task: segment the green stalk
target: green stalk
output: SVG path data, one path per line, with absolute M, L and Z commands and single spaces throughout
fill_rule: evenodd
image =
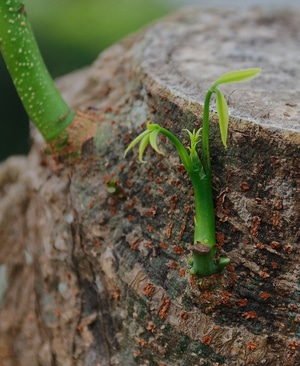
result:
M 9 71 L 18 93 L 27 113 L 32 121 L 44 137 L 46 141 L 51 141 L 55 139 L 70 125 L 74 118 L 74 114 L 58 92 L 51 77 L 48 72 L 41 56 L 28 19 L 26 13 L 24 6 L 24 1 L 16 0 L 0 0 L 0 48 Z
M 228 258 L 221 258 L 218 264 L 215 260 L 216 250 L 215 221 L 215 215 L 213 202 L 212 181 L 212 175 L 210 159 L 209 134 L 209 110 L 210 100 L 213 93 L 210 89 L 206 96 L 204 106 L 202 130 L 202 157 L 203 167 L 197 152 L 192 150 L 190 155 L 193 161 L 194 167 L 200 167 L 189 173 L 190 178 L 194 189 L 195 213 L 194 225 L 195 223 L 193 256 L 191 274 L 197 274 L 204 277 L 209 276 L 221 270 L 230 263 Z
M 210 179 L 207 176 L 201 177 L 199 173 L 194 174 L 189 174 L 191 179 L 194 191 L 195 203 L 195 225 L 194 244 L 200 242 L 212 248 L 215 255 L 215 249 L 214 247 L 216 243 L 215 234 L 215 224 L 213 200 L 212 194 L 211 183 Z
M 209 111 L 210 101 L 211 97 L 213 93 L 211 89 L 207 92 L 204 104 L 203 116 L 202 131 L 202 157 L 204 170 L 207 176 L 211 177 L 212 174 L 211 169 L 210 154 L 209 133 L 209 117 L 210 109 Z

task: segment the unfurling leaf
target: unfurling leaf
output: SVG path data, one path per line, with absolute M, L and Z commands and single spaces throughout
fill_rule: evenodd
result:
M 188 148 L 191 152 L 191 150 L 196 150 L 198 143 L 199 143 L 200 135 L 202 128 L 201 128 L 196 131 L 195 128 L 192 132 L 187 129 L 183 129 L 188 133 L 190 140 L 190 147 Z
M 154 150 L 158 153 L 163 155 L 163 154 L 159 149 L 157 145 L 157 137 L 160 131 L 158 130 L 160 129 L 154 129 L 150 134 L 149 138 L 150 142 L 150 144 Z
M 148 132 L 150 131 L 146 130 L 144 131 L 133 140 L 126 149 L 124 153 L 124 158 L 130 149 L 131 149 L 140 141 L 146 136 L 150 133 Z
M 219 117 L 219 121 L 221 137 L 222 142 L 225 147 L 227 146 L 227 142 L 228 126 L 229 116 L 227 103 L 222 93 L 217 89 L 215 89 L 216 95 L 216 100 L 217 112 Z
M 214 90 L 218 85 L 222 84 L 235 83 L 242 82 L 253 79 L 254 78 L 263 70 L 259 68 L 248 68 L 250 69 L 235 70 L 225 73 L 218 78 L 214 83 L 211 89 Z
M 141 163 L 143 163 L 147 162 L 143 160 L 143 154 L 149 142 L 149 132 L 148 130 L 148 134 L 143 137 L 140 143 L 139 150 L 139 159 Z

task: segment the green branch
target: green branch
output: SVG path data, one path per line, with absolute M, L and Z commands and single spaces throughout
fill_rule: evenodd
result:
M 0 0 L 0 48 L 9 71 L 18 93 L 27 113 L 32 121 L 43 136 L 46 141 L 51 141 L 57 138 L 72 122 L 74 118 L 74 114 L 58 92 L 51 77 L 48 72 L 41 56 L 29 22 L 24 6 L 24 1 L 16 0 Z

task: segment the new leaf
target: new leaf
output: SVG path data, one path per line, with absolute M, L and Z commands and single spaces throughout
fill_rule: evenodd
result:
M 219 122 L 221 137 L 222 142 L 225 147 L 227 146 L 227 142 L 228 126 L 229 117 L 228 108 L 226 100 L 221 92 L 217 89 L 215 90 L 216 94 L 216 101 L 217 111 L 219 118 Z
M 262 70 L 263 69 L 257 68 L 248 68 L 250 69 L 235 70 L 225 73 L 218 78 L 214 83 L 212 86 L 211 90 L 214 90 L 218 85 L 222 84 L 235 83 L 247 81 L 252 79 L 256 77 Z

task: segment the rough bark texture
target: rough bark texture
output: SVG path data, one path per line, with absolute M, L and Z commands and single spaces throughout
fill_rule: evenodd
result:
M 61 79 L 58 84 L 73 107 L 89 110 L 97 122 L 97 136 L 84 146 L 81 160 L 75 167 L 66 169 L 40 152 L 41 143 L 36 135 L 29 158 L 12 158 L 0 166 L 1 205 L 0 228 L 0 364 L 4 366 L 132 365 L 189 366 L 208 365 L 298 365 L 300 328 L 299 230 L 300 214 L 299 185 L 300 124 L 299 119 L 299 13 L 266 13 L 257 9 L 243 13 L 226 10 L 200 10 L 180 13 L 109 49 L 90 67 Z M 203 98 L 208 86 L 224 71 L 247 67 L 264 67 L 263 75 L 253 82 L 225 89 L 231 112 L 229 142 L 226 152 L 221 146 L 216 117 L 212 116 L 211 141 L 219 252 L 231 258 L 232 264 L 218 278 L 206 279 L 199 286 L 189 274 L 188 260 L 193 239 L 193 200 L 190 183 L 171 144 L 162 140 L 163 157 L 148 149 L 146 156 L 148 164 L 140 164 L 135 153 L 123 158 L 125 146 L 141 131 L 146 120 L 160 123 L 183 138 L 183 129 L 201 125 Z M 117 191 L 110 194 L 106 186 L 112 179 L 117 182 Z

